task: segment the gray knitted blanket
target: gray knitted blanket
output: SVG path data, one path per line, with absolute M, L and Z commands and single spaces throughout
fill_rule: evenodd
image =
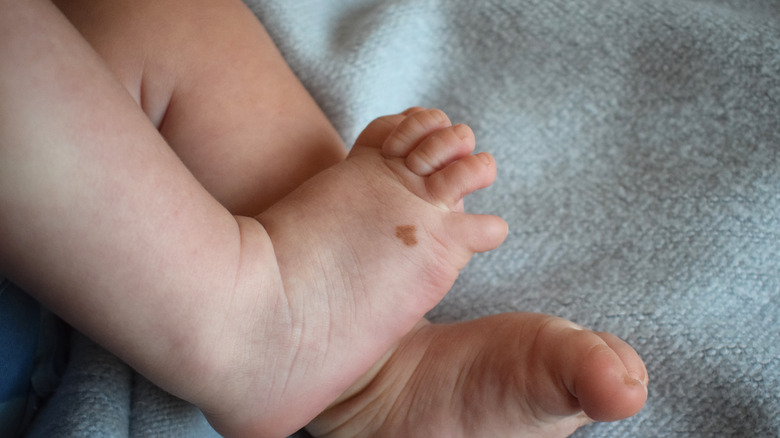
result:
M 621 336 L 635 346 L 646 361 L 651 378 L 650 396 L 645 409 L 629 421 L 585 427 L 577 437 L 778 437 L 780 429 L 780 2 L 769 0 L 614 0 L 592 1 L 540 0 L 365 0 L 323 1 L 252 0 L 248 1 L 276 41 L 288 61 L 349 144 L 371 119 L 415 105 L 443 108 L 454 121 L 468 123 L 477 133 L 478 149 L 493 152 L 499 163 L 499 178 L 493 186 L 467 199 L 469 209 L 502 215 L 510 225 L 510 236 L 500 249 L 474 258 L 444 301 L 429 316 L 436 321 L 456 321 L 512 310 L 546 312 Z M 77 336 L 65 381 L 30 431 L 30 437 L 198 437 L 214 435 L 196 409 L 161 392 L 109 354 Z

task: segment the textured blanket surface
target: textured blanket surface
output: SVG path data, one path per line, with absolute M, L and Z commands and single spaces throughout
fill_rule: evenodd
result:
M 429 316 L 436 321 L 454 321 L 514 310 L 552 313 L 625 338 L 644 356 L 652 380 L 646 408 L 631 420 L 582 428 L 577 437 L 780 437 L 780 92 L 780 3 L 768 0 L 615 0 L 593 1 L 541 0 L 363 0 L 323 1 L 251 0 L 250 4 L 278 44 L 285 57 L 349 144 L 371 119 L 415 105 L 443 108 L 455 122 L 467 122 L 477 134 L 478 149 L 492 152 L 500 163 L 497 183 L 469 198 L 467 209 L 500 214 L 510 225 L 510 237 L 498 250 L 474 257 L 447 297 Z M 104 351 L 77 336 L 70 368 L 61 389 L 40 417 L 30 436 L 67 436 L 213 436 L 198 410 L 161 392 Z

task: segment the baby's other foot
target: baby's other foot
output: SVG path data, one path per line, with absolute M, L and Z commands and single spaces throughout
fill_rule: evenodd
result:
M 272 306 L 258 306 L 256 292 L 236 301 L 235 324 L 242 324 L 240 318 L 253 320 L 238 327 L 254 328 L 246 344 L 260 346 L 262 351 L 246 357 L 245 370 L 232 372 L 252 379 L 250 386 L 239 388 L 258 400 L 244 404 L 240 411 L 224 414 L 210 413 L 209 419 L 223 431 L 239 436 L 247 431 L 264 430 L 270 436 L 289 433 L 305 425 L 365 373 L 443 297 L 473 253 L 493 249 L 503 241 L 508 230 L 505 222 L 496 216 L 465 214 L 462 200 L 465 195 L 491 184 L 496 176 L 496 162 L 488 153 L 472 155 L 475 143 L 472 131 L 465 125 L 452 125 L 442 111 L 414 108 L 402 114 L 378 118 L 365 129 L 345 161 L 319 173 L 258 217 L 273 247 L 275 269 L 256 282 L 259 289 L 269 284 L 280 284 L 281 294 L 263 298 Z M 261 254 L 242 264 L 269 263 L 269 254 Z M 230 424 L 245 422 L 239 429 L 231 429 Z
M 308 426 L 309 431 L 316 437 L 448 437 L 567 437 L 579 427 L 594 421 L 614 421 L 628 417 L 639 411 L 646 400 L 648 377 L 642 360 L 630 346 L 613 335 L 586 330 L 566 320 L 546 315 L 522 313 L 509 313 L 453 325 L 421 323 L 332 407 Z

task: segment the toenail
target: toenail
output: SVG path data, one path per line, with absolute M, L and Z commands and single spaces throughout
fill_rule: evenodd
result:
M 625 384 L 631 386 L 639 386 L 643 388 L 647 391 L 647 386 L 642 379 L 631 376 L 627 374 L 624 378 L 624 380 Z
M 437 123 L 447 123 L 449 120 L 447 116 L 442 110 L 437 109 L 433 109 L 429 111 L 429 112 Z
M 468 138 L 470 134 L 470 130 L 466 125 L 462 124 L 458 124 L 454 126 L 453 125 L 453 130 L 459 139 L 464 140 Z
M 476 155 L 480 158 L 480 160 L 486 165 L 491 165 L 492 163 L 491 156 L 487 153 L 483 152 Z
M 629 375 L 625 375 L 624 378 L 624 383 L 628 385 L 642 385 L 642 382 L 638 379 Z

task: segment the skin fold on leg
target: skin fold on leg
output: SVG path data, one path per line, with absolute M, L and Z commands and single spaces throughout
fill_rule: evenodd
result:
M 109 68 L 131 94 L 183 162 L 205 188 L 234 214 L 257 215 L 313 175 L 345 158 L 346 149 L 335 130 L 283 59 L 268 34 L 250 10 L 240 0 L 122 0 L 107 2 L 99 0 L 55 0 L 57 5 L 104 60 Z

